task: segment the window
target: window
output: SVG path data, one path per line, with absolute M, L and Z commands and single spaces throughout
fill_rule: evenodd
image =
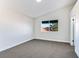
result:
M 42 21 L 41 24 L 41 32 L 53 32 L 58 31 L 58 20 L 49 20 L 47 21 Z

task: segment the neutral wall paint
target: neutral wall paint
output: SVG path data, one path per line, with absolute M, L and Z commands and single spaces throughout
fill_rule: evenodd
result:
M 70 13 L 73 6 L 71 5 L 69 6 L 67 6 L 57 10 L 53 12 L 51 12 L 36 19 L 35 22 L 35 38 L 38 39 L 46 40 L 53 41 L 66 42 L 70 42 Z M 58 30 L 60 31 L 56 32 L 42 32 L 40 31 L 41 25 L 41 21 L 44 20 L 49 20 L 47 19 L 52 20 L 58 19 L 59 23 L 58 27 L 60 28 Z
M 19 13 L 9 10 L 4 9 L 3 11 L 1 8 L 0 13 L 0 51 L 2 51 L 6 49 L 10 48 L 22 43 L 26 42 L 30 40 L 32 40 L 33 32 L 33 20 L 32 19 L 25 16 Z
M 79 57 L 79 0 L 78 0 L 73 9 L 71 15 L 71 17 L 75 17 L 75 21 L 74 26 L 75 24 L 74 33 L 74 41 L 75 51 L 78 57 Z

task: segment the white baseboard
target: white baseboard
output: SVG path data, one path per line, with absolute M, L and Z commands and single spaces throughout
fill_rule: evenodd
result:
M 79 54 L 77 50 L 75 48 L 75 52 L 79 59 Z
M 53 39 L 49 39 L 37 38 L 30 38 L 32 39 L 28 39 L 24 41 L 20 42 L 16 44 L 14 44 L 8 47 L 6 47 L 0 50 L 0 52 L 4 51 L 11 48 L 15 47 L 26 42 L 30 41 L 34 39 L 44 40 L 51 41 L 61 42 L 70 43 L 69 41 L 57 40 L 55 39 L 51 40 Z
M 59 40 L 55 39 L 50 39 L 38 38 L 33 38 L 36 39 L 42 40 L 53 41 L 60 42 L 69 43 L 70 45 L 70 41 Z
M 0 52 L 4 51 L 11 48 L 15 47 L 26 42 L 33 40 L 34 39 L 27 39 L 27 40 L 20 42 L 16 44 L 14 44 L 8 47 L 6 47 L 0 50 Z

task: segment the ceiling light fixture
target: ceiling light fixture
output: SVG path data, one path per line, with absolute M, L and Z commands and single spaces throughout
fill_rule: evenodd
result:
M 41 0 L 35 0 L 39 3 L 43 1 Z

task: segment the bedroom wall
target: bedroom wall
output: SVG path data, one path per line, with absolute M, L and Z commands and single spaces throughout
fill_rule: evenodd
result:
M 69 5 L 71 6 L 66 6 L 62 8 L 56 10 L 48 13 L 44 15 L 37 18 L 36 17 L 35 24 L 35 39 L 39 39 L 53 41 L 66 42 L 68 42 L 69 44 L 70 40 L 70 13 L 73 6 L 74 5 Z M 58 19 L 59 23 L 58 28 L 58 32 L 41 32 L 40 27 L 41 29 L 41 21 L 44 20 L 56 20 L 54 19 Z
M 0 9 L 0 51 L 2 51 L 6 49 L 10 48 L 22 43 L 26 42 L 30 40 L 32 40 L 33 32 L 33 20 L 30 18 L 17 12 L 6 9 Z
M 74 43 L 75 51 L 78 57 L 79 57 L 79 0 L 77 0 L 77 2 L 74 7 L 71 14 L 71 18 L 72 16 L 75 20 L 74 27 L 75 25 L 74 32 Z

